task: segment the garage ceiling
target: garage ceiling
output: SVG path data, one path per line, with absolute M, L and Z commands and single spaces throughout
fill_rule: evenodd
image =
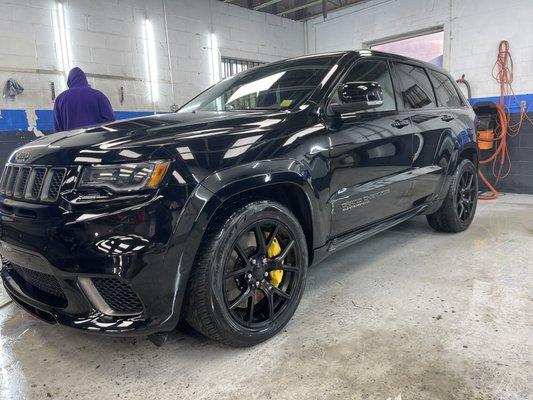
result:
M 224 2 L 255 10 L 269 13 L 294 20 L 304 20 L 316 17 L 322 15 L 326 18 L 328 13 L 335 10 L 367 0 L 219 0 Z

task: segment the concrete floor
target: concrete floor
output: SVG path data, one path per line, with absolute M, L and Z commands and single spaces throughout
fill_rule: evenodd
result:
M 11 303 L 0 308 L 0 399 L 80 398 L 207 399 L 265 398 L 280 399 L 430 399 L 533 399 L 533 314 L 532 310 L 533 230 L 533 196 L 506 195 L 497 201 L 481 203 L 472 226 L 466 233 L 455 235 L 433 233 L 423 218 L 417 218 L 337 254 L 310 270 L 307 289 L 296 315 L 283 332 L 270 341 L 251 349 L 235 349 L 222 346 L 186 332 L 173 332 L 167 343 L 159 349 L 146 339 L 121 339 L 92 336 L 37 321 Z

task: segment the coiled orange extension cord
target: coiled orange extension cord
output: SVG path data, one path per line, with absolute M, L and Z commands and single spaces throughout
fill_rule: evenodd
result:
M 493 174 L 496 180 L 493 186 L 479 168 L 478 173 L 480 178 L 489 190 L 489 194 L 480 194 L 478 198 L 481 200 L 493 200 L 498 198 L 499 194 L 495 188 L 496 185 L 503 176 L 502 173 L 506 159 L 509 160 L 509 170 L 510 168 L 510 161 L 507 148 L 507 126 L 508 128 L 507 117 L 503 104 L 498 104 L 497 109 L 499 122 L 496 131 L 496 135 L 493 140 L 496 142 L 496 149 L 493 154 L 486 158 L 478 161 L 481 165 L 493 163 L 492 168 Z M 498 165 L 498 172 L 496 172 L 496 168 Z
M 492 163 L 492 173 L 495 179 L 494 185 L 490 182 L 483 173 L 479 170 L 479 176 L 489 190 L 489 193 L 480 195 L 478 199 L 485 200 L 492 200 L 498 198 L 498 193 L 495 186 L 511 172 L 511 162 L 507 147 L 507 136 L 517 136 L 522 126 L 523 121 L 527 119 L 533 125 L 533 121 L 528 117 L 526 108 L 521 106 L 519 120 L 513 125 L 509 125 L 510 117 L 510 106 L 511 100 L 518 101 L 512 87 L 513 77 L 513 61 L 509 48 L 509 44 L 506 40 L 502 40 L 499 45 L 497 58 L 492 71 L 492 76 L 498 83 L 500 87 L 500 100 L 497 106 L 498 122 L 493 141 L 496 142 L 496 148 L 493 154 L 486 158 L 478 162 L 483 165 Z M 509 104 L 504 104 L 507 97 Z

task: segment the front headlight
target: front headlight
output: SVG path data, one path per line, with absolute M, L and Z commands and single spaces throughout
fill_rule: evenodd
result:
M 78 188 L 105 188 L 117 193 L 131 192 L 157 188 L 162 181 L 169 165 L 169 161 L 156 161 L 151 162 L 105 165 L 96 165 L 84 167 L 81 177 L 78 184 Z

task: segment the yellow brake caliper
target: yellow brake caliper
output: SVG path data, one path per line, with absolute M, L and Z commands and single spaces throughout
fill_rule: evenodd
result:
M 270 259 L 277 257 L 281 252 L 281 248 L 277 238 L 274 238 L 271 243 L 267 250 L 267 257 Z M 282 280 L 284 271 L 282 270 L 271 270 L 269 274 L 270 281 L 273 286 L 278 287 Z

